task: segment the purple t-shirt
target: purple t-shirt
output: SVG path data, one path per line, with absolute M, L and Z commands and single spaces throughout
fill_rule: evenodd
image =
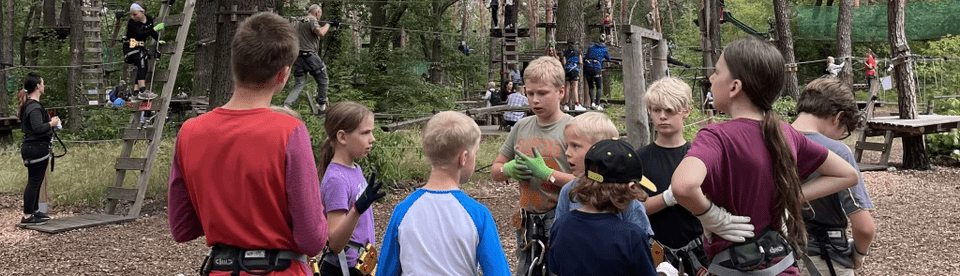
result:
M 734 215 L 749 216 L 757 234 L 771 226 L 776 194 L 776 185 L 774 181 L 772 160 L 764 142 L 759 121 L 741 118 L 728 122 L 709 125 L 699 131 L 686 156 L 697 158 L 704 163 L 707 173 L 701 187 L 705 195 L 715 204 L 723 207 Z M 822 146 L 809 140 L 787 123 L 781 123 L 782 129 L 793 154 L 798 161 L 798 173 L 800 179 L 805 179 L 823 163 L 828 155 L 828 150 Z M 712 242 L 703 244 L 705 251 L 711 258 L 722 250 L 730 245 L 728 241 L 715 237 Z
M 365 189 L 367 184 L 360 167 L 355 163 L 353 169 L 331 161 L 326 170 L 321 185 L 321 194 L 326 213 L 339 210 L 350 210 L 358 197 Z M 357 225 L 350 240 L 362 244 L 370 243 L 374 244 L 376 240 L 373 214 L 372 210 L 369 210 L 360 216 Z M 357 263 L 357 252 L 351 249 L 347 249 L 347 254 L 348 264 L 352 266 Z M 332 255 L 326 258 L 333 264 L 339 264 L 336 256 Z

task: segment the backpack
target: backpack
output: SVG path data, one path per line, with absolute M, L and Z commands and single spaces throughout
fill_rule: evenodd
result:
M 501 92 L 497 90 L 493 89 L 491 89 L 491 94 L 489 99 L 488 100 L 491 105 L 491 106 L 504 105 L 503 100 L 501 97 Z

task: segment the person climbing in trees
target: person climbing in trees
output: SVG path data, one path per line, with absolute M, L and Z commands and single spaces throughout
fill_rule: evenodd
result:
M 166 42 L 160 40 L 158 31 L 163 29 L 165 25 L 164 23 L 154 25 L 153 17 L 146 15 L 143 3 L 138 1 L 131 4 L 130 9 L 130 16 L 124 41 L 125 62 L 134 66 L 136 74 L 132 95 L 136 96 L 142 99 L 147 100 L 155 98 L 158 95 L 148 90 L 145 82 L 148 71 L 148 58 L 152 56 L 150 51 L 146 48 L 146 42 L 147 38 L 153 38 L 157 43 L 162 44 Z M 155 55 L 159 53 L 152 53 Z
M 305 85 L 306 81 L 306 74 L 310 74 L 314 78 L 318 85 L 317 92 L 317 101 L 321 112 L 326 110 L 327 100 L 327 91 L 329 81 L 325 64 L 319 55 L 319 40 L 326 35 L 331 27 L 337 27 L 341 24 L 336 20 L 332 20 L 327 23 L 321 25 L 319 19 L 322 15 L 322 10 L 319 5 L 313 4 L 308 9 L 307 16 L 302 17 L 293 24 L 299 41 L 299 54 L 293 66 L 293 71 L 295 79 L 295 84 L 293 89 L 284 101 L 283 106 L 288 107 L 292 106 L 297 100 L 301 91 Z

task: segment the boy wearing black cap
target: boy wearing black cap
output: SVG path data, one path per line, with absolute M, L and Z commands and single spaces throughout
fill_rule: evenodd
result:
M 655 186 L 642 184 L 643 173 L 640 158 L 631 145 L 625 141 L 615 138 L 598 142 L 591 147 L 585 156 L 586 177 L 571 191 L 571 195 L 583 204 L 582 207 L 559 219 L 551 230 L 551 239 L 547 259 L 552 272 L 558 275 L 657 275 L 650 254 L 647 230 L 621 219 L 616 215 L 626 209 L 634 199 L 645 198 L 645 194 L 638 186 L 650 191 L 656 191 Z

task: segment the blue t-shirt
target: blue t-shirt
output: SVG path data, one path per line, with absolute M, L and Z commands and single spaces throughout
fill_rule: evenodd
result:
M 635 224 L 626 222 L 612 213 L 587 213 L 577 210 L 564 217 L 558 217 L 554 226 L 550 231 L 551 240 L 547 256 L 548 265 L 551 271 L 557 275 L 646 275 L 653 276 L 657 275 L 650 252 L 650 247 L 647 241 L 648 237 L 643 229 Z
M 632 223 L 645 230 L 647 235 L 651 236 L 655 235 L 650 225 L 649 219 L 646 214 L 645 207 L 639 200 L 634 200 L 627 209 L 616 215 L 625 221 Z M 562 217 L 568 215 L 573 211 L 582 207 L 581 203 L 571 200 L 569 194 L 572 189 L 577 185 L 577 179 L 575 179 L 564 186 L 560 191 L 556 211 L 556 221 L 559 222 Z
M 478 264 L 484 275 L 510 275 L 509 267 L 501 245 L 495 222 L 489 210 L 483 205 L 459 190 L 447 191 L 438 191 L 418 189 L 395 207 L 383 239 L 376 275 L 478 275 Z
M 855 186 L 821 198 L 814 200 L 810 202 L 813 212 L 809 211 L 804 212 L 805 221 L 811 222 L 815 222 L 821 225 L 839 227 L 846 227 L 848 223 L 847 216 L 855 212 L 862 210 L 873 210 L 874 206 L 867 192 L 854 157 L 849 148 L 844 144 L 818 133 L 807 133 L 802 133 L 810 140 L 825 147 L 839 156 L 852 165 L 858 172 L 858 177 L 859 181 Z M 804 182 L 809 181 L 820 175 L 817 173 L 812 173 Z

